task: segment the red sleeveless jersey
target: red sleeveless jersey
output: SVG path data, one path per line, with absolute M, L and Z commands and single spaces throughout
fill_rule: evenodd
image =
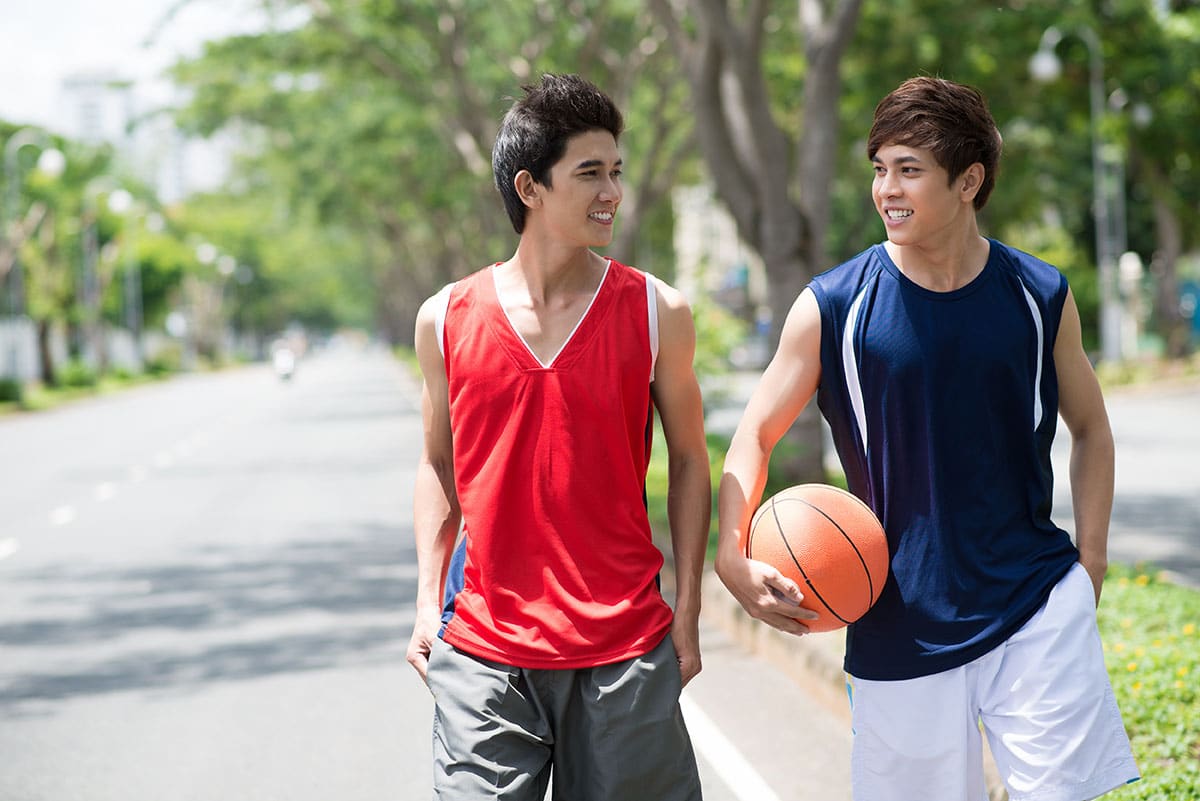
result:
M 492 267 L 459 281 L 450 292 L 442 337 L 448 382 L 456 487 L 465 525 L 466 553 L 461 589 L 442 637 L 462 651 L 517 667 L 541 669 L 583 668 L 634 658 L 652 649 L 669 630 L 673 614 L 658 590 L 657 577 L 664 559 L 652 541 L 644 494 L 653 420 L 651 398 L 652 353 L 646 275 L 611 260 L 595 297 L 571 336 L 549 365 L 542 365 L 513 327 L 498 300 Z

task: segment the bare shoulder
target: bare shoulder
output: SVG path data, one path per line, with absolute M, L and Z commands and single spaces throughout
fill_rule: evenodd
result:
M 660 323 L 660 331 L 663 336 L 678 334 L 689 335 L 695 332 L 690 304 L 684 294 L 660 278 L 647 273 L 647 279 L 653 283 L 655 289 L 657 309 Z
M 439 341 L 438 320 L 441 310 L 445 308 L 449 287 L 447 287 L 423 301 L 416 316 L 414 336 L 414 343 L 419 363 L 427 377 L 431 374 L 441 373 L 437 369 L 442 362 L 441 345 Z
M 683 293 L 660 278 L 650 273 L 646 273 L 647 280 L 651 281 L 654 285 L 658 302 L 659 310 L 688 309 L 689 305 Z
M 821 332 L 821 313 L 816 297 L 811 288 L 805 288 L 794 301 L 785 319 L 783 328 L 781 332 L 780 351 L 804 352 L 810 354 L 816 353 L 819 349 Z

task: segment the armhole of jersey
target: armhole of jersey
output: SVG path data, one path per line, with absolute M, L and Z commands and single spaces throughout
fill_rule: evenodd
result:
M 645 272 L 647 298 L 648 328 L 651 357 L 650 382 L 655 381 L 655 369 L 659 346 L 659 333 L 657 303 L 657 295 L 653 278 Z
M 442 288 L 434 297 L 435 327 L 435 331 L 439 349 L 445 359 L 444 344 L 444 338 L 445 320 L 449 303 L 451 292 L 455 284 L 451 283 Z

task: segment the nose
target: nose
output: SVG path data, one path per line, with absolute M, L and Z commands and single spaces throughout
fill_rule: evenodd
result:
M 599 198 L 606 202 L 619 202 L 623 193 L 619 178 L 612 176 L 608 176 L 602 183 L 599 194 Z
M 877 175 L 875 181 L 877 194 L 886 197 L 891 197 L 899 194 L 900 190 L 898 180 L 893 172 L 889 171 L 881 175 Z

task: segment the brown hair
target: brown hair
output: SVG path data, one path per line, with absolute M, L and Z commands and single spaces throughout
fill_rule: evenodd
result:
M 939 165 L 948 171 L 951 183 L 972 164 L 978 162 L 984 167 L 985 175 L 973 202 L 976 210 L 984 208 L 994 186 L 1002 144 L 1002 140 L 983 95 L 975 88 L 943 79 L 923 76 L 909 79 L 890 93 L 877 105 L 867 144 L 868 158 L 873 159 L 880 148 L 891 144 L 929 149 Z

